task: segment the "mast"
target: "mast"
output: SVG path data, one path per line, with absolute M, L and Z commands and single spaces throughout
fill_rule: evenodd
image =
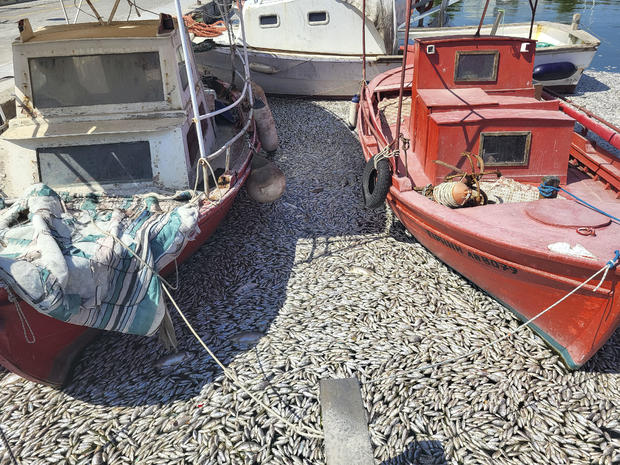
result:
M 407 3 L 406 15 L 407 19 L 406 24 L 405 38 L 401 71 L 401 77 L 399 90 L 399 94 L 397 116 L 397 124 L 395 138 L 392 142 L 392 144 L 396 143 L 396 149 L 400 155 L 401 127 L 402 106 L 404 82 L 405 79 L 406 63 L 408 51 L 408 45 L 410 28 L 411 18 L 411 4 L 412 0 L 408 0 Z M 405 175 L 408 176 L 408 168 L 407 155 L 404 153 Z

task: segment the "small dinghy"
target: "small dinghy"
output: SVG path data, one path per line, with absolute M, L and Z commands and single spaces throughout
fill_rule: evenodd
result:
M 620 160 L 573 129 L 576 121 L 563 110 L 567 105 L 556 99 L 538 99 L 532 81 L 535 41 L 526 38 L 461 36 L 420 38 L 406 50 L 404 66 L 378 76 L 363 88 L 357 123 L 359 138 L 367 164 L 363 177 L 366 206 L 378 207 L 386 201 L 403 225 L 432 253 L 508 307 L 531 327 L 556 349 L 571 368 L 580 367 L 608 340 L 620 323 L 620 272 L 618 268 L 620 241 Z M 597 123 L 589 125 L 619 147 L 617 133 Z
M 251 173 L 252 157 L 260 148 L 260 131 L 255 126 L 252 91 L 247 66 L 241 68 L 242 90 L 214 78 L 202 80 L 196 71 L 185 26 L 166 14 L 160 20 L 88 23 L 46 27 L 33 32 L 27 20 L 20 21 L 20 35 L 13 44 L 17 114 L 0 139 L 0 262 L 0 365 L 32 381 L 60 387 L 67 379 L 72 363 L 84 347 L 101 329 L 148 336 L 158 331 L 174 346 L 174 334 L 163 297 L 159 274 L 167 274 L 199 248 L 216 229 Z M 271 202 L 283 191 L 281 186 L 268 197 Z M 276 136 L 270 133 L 270 143 L 277 144 Z

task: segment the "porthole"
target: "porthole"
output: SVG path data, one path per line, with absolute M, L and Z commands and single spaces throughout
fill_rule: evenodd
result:
M 320 25 L 327 24 L 328 22 L 329 17 L 326 11 L 319 11 L 315 12 L 309 12 L 308 15 L 308 23 L 311 25 Z
M 259 20 L 260 26 L 265 28 L 270 27 L 278 27 L 280 23 L 279 24 L 279 19 L 278 15 L 272 14 L 274 15 L 260 15 Z

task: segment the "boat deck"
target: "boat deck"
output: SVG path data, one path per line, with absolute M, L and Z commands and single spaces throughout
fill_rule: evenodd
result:
M 384 98 L 378 104 L 378 114 L 381 122 L 383 133 L 386 134 L 393 132 L 388 130 L 397 124 L 398 110 L 398 96 L 394 97 Z M 403 122 L 410 116 L 411 110 L 411 96 L 403 96 L 401 122 Z

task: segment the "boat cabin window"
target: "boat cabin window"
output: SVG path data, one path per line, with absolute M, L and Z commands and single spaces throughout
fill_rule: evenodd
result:
M 454 81 L 495 81 L 497 77 L 499 51 L 457 51 L 456 54 L 455 72 Z
M 328 16 L 326 11 L 323 11 L 319 12 L 309 12 L 308 15 L 308 23 L 311 25 L 318 25 L 327 24 L 328 22 Z
M 188 85 L 188 78 L 186 70 L 184 57 L 181 45 L 177 49 L 177 56 L 178 66 L 181 82 L 182 90 L 185 91 Z
M 49 108 L 91 105 L 119 104 L 164 101 L 163 83 L 158 52 L 141 52 L 137 53 L 89 55 L 29 58 L 30 77 L 32 82 L 33 102 L 36 108 Z
M 482 133 L 480 137 L 480 154 L 483 159 L 486 166 L 499 166 L 503 165 L 516 166 L 524 166 L 528 164 L 531 140 L 531 131 L 525 131 L 523 132 L 492 132 Z
M 278 27 L 279 25 L 279 19 L 278 15 L 272 14 L 274 15 L 260 15 L 259 20 L 261 28 L 262 27 Z
M 151 156 L 149 143 L 145 141 L 134 142 L 41 148 L 37 149 L 37 157 L 41 182 L 53 187 L 80 184 L 88 185 L 94 183 L 102 184 L 152 181 L 153 177 L 151 165 Z

